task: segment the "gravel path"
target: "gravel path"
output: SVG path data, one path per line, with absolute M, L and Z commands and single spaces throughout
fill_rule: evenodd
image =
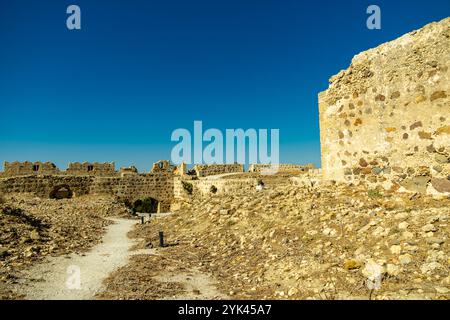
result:
M 52 257 L 33 267 L 25 273 L 24 278 L 18 286 L 18 292 L 26 295 L 26 299 L 72 300 L 93 299 L 94 295 L 102 290 L 102 281 L 113 271 L 126 264 L 131 253 L 129 250 L 134 243 L 134 241 L 128 238 L 127 234 L 136 222 L 136 220 L 121 219 L 112 219 L 115 223 L 109 226 L 102 242 L 91 250 L 83 255 L 73 254 L 66 256 L 56 257 Z

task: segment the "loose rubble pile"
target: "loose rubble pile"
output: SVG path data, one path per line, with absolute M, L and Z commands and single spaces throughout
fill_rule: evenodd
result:
M 102 297 L 140 299 L 148 297 L 148 291 L 156 285 L 155 270 L 148 267 L 164 262 L 164 267 L 198 269 L 216 279 L 218 289 L 228 296 L 240 299 L 450 299 L 450 262 L 449 245 L 450 199 L 435 199 L 415 194 L 390 193 L 358 186 L 331 185 L 312 188 L 296 187 L 286 183 L 261 190 L 245 190 L 227 195 L 194 196 L 172 215 L 139 225 L 130 236 L 143 239 L 141 247 L 155 248 L 155 255 L 140 255 L 108 279 L 106 291 Z M 170 246 L 158 248 L 158 233 L 162 229 Z M 147 285 L 143 285 L 139 278 L 146 279 Z
M 83 252 L 95 245 L 100 241 L 106 226 L 111 222 L 104 217 L 129 214 L 121 203 L 117 202 L 111 197 L 92 197 L 86 196 L 70 199 L 54 200 L 37 198 L 31 195 L 21 194 L 1 197 L 0 206 L 0 299 L 18 298 L 11 290 L 11 284 L 20 279 L 20 271 L 50 255 L 52 256 Z

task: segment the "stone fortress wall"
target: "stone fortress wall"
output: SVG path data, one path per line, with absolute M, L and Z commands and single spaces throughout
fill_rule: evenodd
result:
M 146 197 L 150 197 L 158 201 L 161 211 L 168 211 L 175 200 L 186 200 L 189 196 L 182 183 L 192 184 L 194 192 L 208 195 L 213 184 L 218 189 L 218 193 L 224 193 L 248 187 L 255 187 L 257 179 L 253 178 L 247 179 L 243 178 L 222 180 L 210 176 L 226 173 L 244 173 L 244 168 L 242 164 L 219 165 L 197 165 L 193 167 L 196 176 L 188 175 L 184 163 L 177 167 L 164 159 L 153 164 L 151 172 L 147 173 L 139 173 L 135 167 L 121 168 L 115 172 L 114 163 L 71 163 L 67 170 L 61 170 L 51 163 L 34 162 L 12 163 L 5 162 L 5 171 L 0 173 L 0 193 L 32 193 L 40 197 L 50 198 L 62 189 L 69 190 L 72 196 L 79 196 L 89 194 L 100 194 L 112 195 L 118 198 L 132 201 Z
M 74 175 L 81 175 L 104 176 L 110 176 L 116 174 L 115 169 L 115 163 L 96 163 L 98 162 L 90 163 L 85 162 L 83 163 L 76 162 L 71 164 L 70 162 L 65 174 Z
M 310 170 L 315 169 L 315 165 L 313 164 L 302 165 L 292 164 L 279 164 L 277 169 L 279 170 L 276 172 L 287 173 L 295 173 L 306 172 Z M 271 166 L 270 164 L 252 164 L 249 168 L 249 172 L 263 172 L 266 170 L 270 170 Z
M 319 94 L 319 101 L 322 171 L 324 179 L 345 182 L 365 181 L 395 190 L 404 189 L 415 192 L 450 192 L 450 119 L 450 17 L 439 22 L 429 24 L 423 28 L 355 56 L 349 68 L 340 72 L 331 78 L 329 89 Z
M 61 170 L 54 164 L 50 162 L 28 162 L 30 161 L 20 162 L 4 162 L 4 171 L 0 173 L 0 177 L 8 177 L 28 175 L 79 175 L 102 176 L 116 175 L 114 163 L 96 163 L 98 162 L 91 163 L 87 162 L 81 163 L 77 162 L 73 163 L 69 163 L 67 170 Z
M 69 190 L 74 197 L 89 194 L 109 194 L 124 199 L 134 200 L 145 197 L 150 197 L 160 202 L 160 210 L 167 210 L 174 198 L 173 184 L 173 166 L 167 166 L 168 161 L 162 161 L 163 165 L 158 162 L 153 165 L 153 169 L 150 173 L 138 174 L 136 167 L 122 168 L 115 172 L 114 163 L 71 163 L 67 170 L 60 170 L 54 164 L 47 162 L 15 162 L 11 163 L 5 162 L 4 169 L 0 176 L 0 193 L 32 193 L 42 197 L 52 197 L 58 190 L 63 189 Z
M 95 177 L 89 189 L 89 193 L 94 194 L 110 194 L 122 199 L 128 199 L 132 200 L 141 199 L 146 197 L 150 197 L 161 203 L 161 209 L 164 213 L 169 210 L 170 206 L 174 199 L 174 176 L 169 173 L 160 172 L 156 173 L 140 174 L 132 175 L 128 175 L 121 177 Z
M 189 194 L 184 190 L 183 183 L 190 183 L 193 187 L 193 193 L 204 196 L 208 196 L 212 194 L 211 191 L 211 187 L 215 186 L 217 194 L 229 194 L 239 190 L 250 188 L 254 188 L 257 183 L 257 178 L 248 178 L 226 179 L 212 179 L 190 180 L 183 179 L 180 177 L 176 177 L 174 180 L 174 199 L 184 200 L 189 199 Z
M 0 177 L 6 177 L 26 175 L 51 174 L 60 174 L 61 172 L 56 166 L 56 165 L 50 162 L 31 162 L 28 161 L 24 162 L 4 162 L 4 171 L 0 173 Z
M 235 173 L 244 172 L 244 165 L 242 164 L 226 164 L 200 165 L 198 164 L 193 167 L 193 169 L 196 173 L 198 177 L 204 177 L 214 175 L 230 173 Z

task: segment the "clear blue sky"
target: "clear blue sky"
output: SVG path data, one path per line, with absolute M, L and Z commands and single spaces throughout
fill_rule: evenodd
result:
M 153 161 L 170 158 L 170 152 L 175 143 L 170 141 L 171 132 L 178 127 L 192 129 L 194 120 L 202 120 L 205 128 L 280 128 L 281 161 L 293 163 L 314 162 L 320 166 L 320 152 L 317 93 L 327 88 L 329 78 L 341 69 L 347 68 L 353 55 L 450 15 L 450 0 L 333 1 L 203 0 L 102 0 L 40 1 L 0 0 L 0 161 L 51 161 L 64 169 L 69 161 L 115 161 L 117 167 L 135 164 L 140 170 L 149 170 Z M 69 31 L 66 27 L 66 7 L 71 4 L 79 5 L 82 12 L 82 31 Z M 366 7 L 371 4 L 380 5 L 382 12 L 382 30 L 366 29 Z

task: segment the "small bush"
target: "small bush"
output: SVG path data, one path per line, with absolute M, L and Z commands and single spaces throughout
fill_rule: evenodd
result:
M 136 200 L 133 204 L 132 210 L 135 214 L 135 212 L 144 213 L 153 213 L 157 212 L 157 208 L 158 204 L 157 200 L 148 197 L 141 200 L 141 199 Z
M 194 169 L 191 169 L 187 170 L 187 175 L 194 176 L 198 175 L 197 174 L 197 173 Z
M 210 192 L 214 194 L 217 193 L 218 190 L 216 186 L 212 185 L 210 188 Z
M 182 180 L 182 184 L 183 188 L 187 193 L 191 195 L 193 191 L 193 185 L 190 183 L 183 181 Z
M 262 179 L 258 179 L 257 181 L 257 185 L 264 186 L 264 181 L 263 183 Z

